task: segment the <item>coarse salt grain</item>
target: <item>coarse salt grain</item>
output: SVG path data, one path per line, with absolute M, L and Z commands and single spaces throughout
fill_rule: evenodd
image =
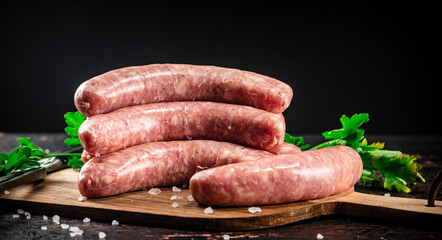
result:
M 26 219 L 31 219 L 31 217 L 32 216 L 28 215 L 27 214 Z
M 173 204 L 172 202 L 172 207 L 175 208 L 176 208 L 180 205 L 176 202 L 174 202 Z
M 12 217 L 15 218 L 19 218 L 19 214 L 13 214 Z
M 77 200 L 77 201 L 82 202 L 86 199 L 84 196 L 79 196 Z
M 24 212 L 24 215 L 26 216 L 30 216 L 32 215 L 28 212 Z
M 70 228 L 69 226 L 69 231 L 73 232 L 81 230 L 77 227 L 73 226 L 71 226 Z
M 83 219 L 84 224 L 85 223 L 89 223 L 91 220 L 91 219 L 87 217 Z
M 47 221 L 48 219 L 49 218 L 45 215 L 42 216 L 44 217 L 42 217 L 44 221 Z
M 17 212 L 19 214 L 23 214 L 26 212 L 22 209 L 18 209 Z
M 179 199 L 183 199 L 183 196 L 174 195 L 169 199 L 174 200 Z
M 316 237 L 318 239 L 323 239 L 324 237 L 322 234 L 318 233 Z
M 10 191 L 6 190 L 4 190 L 4 194 L 7 195 L 11 194 L 10 193 Z
M 251 207 L 247 210 L 251 213 L 262 212 L 261 208 L 259 207 Z
M 148 194 L 156 195 L 160 193 L 162 191 L 158 188 L 151 188 L 148 192 Z
M 231 237 L 227 234 L 224 234 L 223 237 L 224 240 L 229 240 L 230 238 Z
M 47 230 L 47 226 L 41 226 L 41 230 Z
M 179 187 L 173 186 L 172 189 L 173 192 L 181 192 L 181 189 L 177 188 Z
M 107 235 L 103 232 L 99 232 L 98 236 L 99 234 L 99 238 L 105 238 L 106 236 Z
M 59 226 L 63 229 L 69 229 L 69 225 L 67 224 L 62 224 Z
M 192 195 L 190 195 L 187 197 L 188 201 L 194 201 L 194 199 Z
M 57 224 L 60 224 L 60 217 L 58 215 L 54 215 L 52 218 L 53 222 Z
M 390 193 L 385 193 L 384 196 L 386 197 L 390 197 L 391 196 Z
M 70 235 L 73 236 L 78 235 L 82 235 L 83 234 L 83 230 L 79 230 L 71 232 L 70 231 Z
M 204 213 L 207 214 L 212 214 L 214 212 L 212 208 L 210 207 L 208 207 L 204 209 Z
M 113 220 L 111 224 L 112 226 L 116 226 L 120 224 L 119 223 L 117 220 Z

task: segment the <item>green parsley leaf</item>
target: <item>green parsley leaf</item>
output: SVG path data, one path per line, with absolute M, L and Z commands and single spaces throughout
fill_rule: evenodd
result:
M 72 138 L 65 139 L 65 144 L 72 147 L 81 145 L 80 141 L 78 139 L 78 130 L 82 123 L 85 121 L 86 117 L 79 112 L 78 111 L 76 112 L 69 112 L 64 115 L 65 121 L 68 126 L 65 128 L 65 132 Z
M 35 156 L 39 159 L 48 157 L 47 156 L 47 153 L 41 148 L 33 143 L 30 138 L 29 138 L 21 137 L 23 138 L 19 138 L 16 140 L 20 143 L 20 147 L 21 146 L 29 147 L 31 150 L 31 156 Z
M 367 140 L 364 136 L 365 131 L 359 127 L 364 123 L 369 122 L 369 116 L 367 113 L 355 114 L 350 118 L 344 115 L 340 119 L 343 128 L 323 132 L 322 134 L 327 141 L 311 148 L 310 150 L 339 145 L 345 145 L 351 147 L 360 154 L 364 167 L 362 176 L 360 180 L 363 185 L 370 186 L 380 185 L 382 180 L 379 176 L 383 176 L 384 188 L 390 190 L 394 190 L 407 193 L 412 190 L 408 187 L 415 184 L 417 180 L 425 182 L 425 179 L 417 172 L 422 168 L 415 163 L 416 157 L 411 155 L 404 155 L 401 151 L 384 150 L 384 143 L 374 143 L 368 144 Z
M 291 136 L 290 134 L 286 133 L 285 132 L 285 137 L 284 141 L 288 143 L 293 144 L 297 146 L 302 150 L 308 149 L 310 146 L 309 144 L 305 144 L 305 141 L 303 137 L 301 137 Z
M 82 160 L 81 159 L 81 155 L 79 156 L 74 156 L 68 159 L 68 166 L 77 171 L 80 171 L 82 167 L 84 164 Z
M 373 169 L 363 169 L 362 175 L 360 180 L 363 185 L 366 186 L 371 186 L 378 185 L 381 179 L 375 175 L 375 170 Z
M 422 168 L 415 163 L 416 156 L 412 155 L 404 155 L 399 151 L 378 150 L 374 150 L 367 153 L 372 156 L 372 163 L 384 178 L 384 188 L 391 190 L 395 189 L 400 192 L 408 193 L 412 190 L 406 186 L 411 186 L 415 184 L 418 177 L 418 171 Z

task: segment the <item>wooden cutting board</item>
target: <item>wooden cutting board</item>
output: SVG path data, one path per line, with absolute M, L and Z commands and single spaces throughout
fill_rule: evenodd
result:
M 106 198 L 78 201 L 79 195 L 76 182 L 78 174 L 70 168 L 50 174 L 42 181 L 17 187 L 9 190 L 10 194 L 0 193 L 0 207 L 15 211 L 18 207 L 34 213 L 49 214 L 57 214 L 63 217 L 83 218 L 88 217 L 94 220 L 110 221 L 115 219 L 122 223 L 160 227 L 221 231 L 248 230 L 275 227 L 327 214 L 342 214 L 416 224 L 430 224 L 442 221 L 442 201 L 436 201 L 436 207 L 426 207 L 426 200 L 394 197 L 388 197 L 358 193 L 350 189 L 343 193 L 322 199 L 274 205 L 260 206 L 262 212 L 250 213 L 247 207 L 219 208 L 213 207 L 213 214 L 205 214 L 204 209 L 208 206 L 203 206 L 194 201 L 190 201 L 186 198 L 191 194 L 188 189 L 182 187 L 181 192 L 173 192 L 171 187 L 161 188 L 161 193 L 157 195 L 148 194 L 148 191 L 139 191 Z M 173 195 L 181 196 L 182 199 L 170 200 Z M 177 208 L 172 207 L 173 202 L 180 204 Z

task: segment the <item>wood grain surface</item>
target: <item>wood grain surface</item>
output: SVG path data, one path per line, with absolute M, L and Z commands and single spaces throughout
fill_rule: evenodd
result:
M 161 193 L 157 195 L 149 194 L 147 190 L 133 192 L 111 197 L 78 201 L 80 196 L 77 186 L 78 173 L 69 168 L 61 171 L 50 174 L 42 181 L 13 188 L 8 195 L 0 194 L 0 203 L 4 206 L 12 206 L 30 209 L 34 212 L 43 212 L 81 218 L 86 215 L 98 220 L 109 221 L 116 218 L 121 222 L 140 225 L 175 228 L 220 231 L 248 230 L 275 227 L 323 215 L 336 214 L 374 218 L 418 224 L 425 224 L 442 220 L 442 201 L 436 201 L 436 207 L 425 207 L 426 200 L 364 194 L 355 192 L 351 189 L 340 194 L 321 199 L 283 204 L 260 206 L 262 212 L 250 213 L 248 207 L 214 208 L 212 214 L 204 214 L 204 209 L 208 207 L 189 200 L 190 191 L 186 188 L 180 188 L 181 192 L 173 192 L 171 187 L 161 188 Z M 172 195 L 183 197 L 179 199 L 171 200 Z M 173 207 L 172 203 L 177 203 L 179 207 Z

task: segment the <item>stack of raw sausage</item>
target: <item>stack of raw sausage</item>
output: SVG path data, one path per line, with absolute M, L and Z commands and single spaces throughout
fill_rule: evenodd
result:
M 196 201 L 209 205 L 232 206 L 278 203 L 326 196 L 348 189 L 359 179 L 362 165 L 358 154 L 346 147 L 330 149 L 323 153 L 319 150 L 302 152 L 295 146 L 284 142 L 285 122 L 281 113 L 289 106 L 292 96 L 292 89 L 286 84 L 275 79 L 248 71 L 210 66 L 202 66 L 179 64 L 154 64 L 144 66 L 123 68 L 104 73 L 81 84 L 75 93 L 75 103 L 78 110 L 88 117 L 79 130 L 79 138 L 84 148 L 83 159 L 86 163 L 80 172 L 78 184 L 81 195 L 88 197 L 103 197 L 158 186 L 168 186 L 189 183 L 192 194 Z M 329 174 L 333 185 L 322 184 L 312 175 Z M 281 197 L 280 184 L 287 186 L 288 196 Z M 298 189 L 294 193 L 292 188 L 299 188 L 300 183 L 305 184 L 304 191 Z M 311 186 L 319 189 L 307 190 Z M 308 195 L 305 191 L 317 193 Z M 319 162 L 323 162 L 319 171 Z M 256 196 L 258 190 L 262 196 Z

